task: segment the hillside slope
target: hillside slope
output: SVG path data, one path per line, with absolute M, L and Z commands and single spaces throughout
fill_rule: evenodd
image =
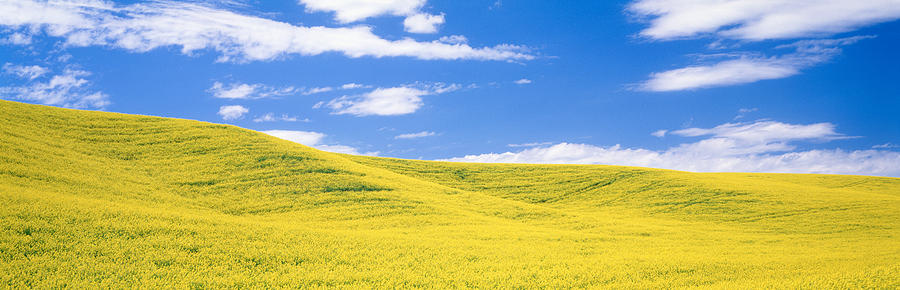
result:
M 112 287 L 137 283 L 152 287 L 291 287 L 304 286 L 449 287 L 534 286 L 619 287 L 900 287 L 900 179 L 878 177 L 776 174 L 704 174 L 618 166 L 517 165 L 447 163 L 354 156 L 323 152 L 246 129 L 194 121 L 64 109 L 0 101 L 0 276 L 0 285 L 37 287 L 88 286 Z

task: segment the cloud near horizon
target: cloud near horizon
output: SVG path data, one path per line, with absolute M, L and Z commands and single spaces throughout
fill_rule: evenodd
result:
M 584 164 L 600 164 L 647 167 L 700 172 L 754 172 L 787 173 L 854 174 L 900 177 L 900 152 L 884 150 L 862 150 L 846 151 L 839 149 L 823 149 L 796 151 L 795 143 L 803 141 L 826 142 L 850 137 L 837 133 L 833 124 L 825 123 L 799 125 L 770 121 L 758 121 L 751 123 L 729 123 L 710 128 L 691 128 L 673 131 L 668 133 L 685 137 L 706 137 L 700 141 L 682 144 L 661 151 L 638 148 L 624 148 L 619 145 L 605 147 L 586 144 L 561 143 L 513 152 L 480 154 L 446 159 L 442 161 L 465 162 L 517 163 Z
M 267 130 L 261 132 L 275 137 L 308 146 L 321 150 L 331 152 L 358 155 L 377 156 L 380 152 L 361 152 L 356 148 L 350 146 L 333 144 L 322 144 L 327 135 L 323 133 L 308 131 L 284 130 Z
M 0 26 L 21 38 L 40 33 L 65 39 L 65 46 L 75 47 L 96 46 L 117 48 L 140 53 L 163 47 L 180 47 L 182 53 L 188 55 L 207 50 L 218 52 L 220 62 L 267 61 L 291 55 L 311 56 L 335 51 L 351 58 L 368 57 L 409 57 L 425 60 L 477 60 L 516 61 L 533 59 L 525 47 L 509 44 L 477 48 L 458 43 L 454 44 L 438 41 L 422 42 L 407 38 L 388 40 L 374 34 L 371 27 L 363 26 L 344 27 L 300 26 L 259 17 L 244 15 L 203 4 L 168 1 L 123 5 L 105 1 L 83 0 L 48 2 L 29 0 L 0 0 Z
M 68 108 L 85 109 L 91 108 L 102 109 L 110 104 L 109 96 L 102 92 L 91 90 L 91 83 L 87 78 L 92 74 L 87 71 L 70 68 L 63 69 L 61 73 L 46 77 L 52 70 L 35 65 L 29 66 L 15 65 L 7 63 L 3 67 L 3 74 L 11 75 L 27 81 L 19 86 L 8 86 L 0 87 L 0 98 L 33 102 L 47 105 L 60 106 Z

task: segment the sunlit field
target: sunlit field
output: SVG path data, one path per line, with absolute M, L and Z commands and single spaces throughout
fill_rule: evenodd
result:
M 856 288 L 899 288 L 900 278 L 900 179 L 858 176 L 724 173 L 693 173 L 633 167 L 602 166 L 465 164 L 354 156 L 325 152 L 238 127 L 185 120 L 64 109 L 0 101 L 0 266 L 0 287 L 78 287 L 115 288 L 138 285 L 149 288 L 290 287 L 570 287 Z

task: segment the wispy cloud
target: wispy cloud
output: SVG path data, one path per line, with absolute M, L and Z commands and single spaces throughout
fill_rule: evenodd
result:
M 641 36 L 659 40 L 668 40 L 711 35 L 717 37 L 756 41 L 770 39 L 788 39 L 806 37 L 821 37 L 854 30 L 864 26 L 890 21 L 900 18 L 900 3 L 896 0 L 875 0 L 857 1 L 835 0 L 802 1 L 790 0 L 772 0 L 768 1 L 746 0 L 636 0 L 626 8 L 639 19 L 650 21 L 649 27 L 640 32 Z
M 877 145 L 871 147 L 874 149 L 887 149 L 896 148 L 900 148 L 900 145 L 898 145 L 891 143 L 883 143 L 885 144 L 881 144 Z
M 706 137 L 700 141 L 683 144 L 661 151 L 638 148 L 624 148 L 619 145 L 605 147 L 585 144 L 560 143 L 550 146 L 533 148 L 515 152 L 481 154 L 447 159 L 447 161 L 472 162 L 530 163 L 601 164 L 639 166 L 703 172 L 766 172 L 856 174 L 894 176 L 900 176 L 900 152 L 881 150 L 863 150 L 847 151 L 839 149 L 795 151 L 794 143 L 806 141 L 825 142 L 849 137 L 835 132 L 835 125 L 828 123 L 804 125 L 789 124 L 771 121 L 761 121 L 752 123 L 730 123 L 710 128 L 691 128 L 674 131 L 670 134 L 689 137 Z
M 778 79 L 796 75 L 803 69 L 829 60 L 841 52 L 840 46 L 852 44 L 863 39 L 872 38 L 872 36 L 857 36 L 839 39 L 805 40 L 782 46 L 778 48 L 793 48 L 795 52 L 775 57 L 764 57 L 752 55 L 742 55 L 735 59 L 730 59 L 707 65 L 697 65 L 651 74 L 650 79 L 638 86 L 639 90 L 660 92 L 685 90 L 743 84 L 765 80 Z
M 784 40 L 804 38 L 823 38 L 839 33 L 849 32 L 870 25 L 900 19 L 900 0 L 848 1 L 838 0 L 805 1 L 783 0 L 760 1 L 752 0 L 635 0 L 625 9 L 640 21 L 648 22 L 649 26 L 641 31 L 640 35 L 649 39 L 665 41 L 696 38 L 710 38 L 714 40 L 708 47 L 712 49 L 735 49 L 744 43 L 767 40 Z M 740 55 L 713 63 L 701 62 L 690 66 L 650 74 L 650 79 L 635 87 L 641 90 L 658 92 L 686 90 L 746 84 L 764 80 L 780 79 L 799 74 L 806 68 L 825 62 L 840 53 L 840 47 L 872 36 L 859 36 L 839 39 L 817 39 L 803 40 L 777 48 L 793 48 L 796 52 L 765 57 L 762 53 L 732 53 Z
M 223 120 L 234 120 L 242 118 L 245 114 L 249 112 L 248 108 L 238 105 L 227 105 L 225 106 L 221 106 L 217 114 L 221 116 Z
M 27 66 L 13 65 L 8 63 L 3 66 L 3 72 L 26 80 L 25 84 L 18 86 L 10 86 L 0 87 L 0 98 L 11 99 L 41 103 L 41 104 L 74 108 L 96 108 L 101 109 L 110 104 L 108 95 L 98 91 L 90 90 L 91 82 L 85 78 L 92 74 L 83 70 L 67 68 L 60 73 L 48 78 L 42 77 L 51 72 L 49 69 L 38 66 Z
M 324 141 L 327 135 L 323 133 L 307 131 L 281 130 L 269 130 L 261 132 L 266 134 L 286 140 L 301 144 L 325 151 L 348 154 L 377 156 L 379 152 L 360 152 L 359 149 L 350 146 L 334 144 L 327 144 Z
M 435 136 L 436 134 L 435 132 L 427 131 L 423 131 L 421 132 L 413 133 L 401 134 L 394 137 L 394 139 L 414 139 Z
M 748 114 L 758 111 L 758 108 L 742 108 L 738 110 L 738 114 L 734 117 L 734 120 L 736 120 L 744 118 Z
M 231 99 L 258 99 L 271 97 L 291 95 L 297 93 L 299 90 L 293 87 L 276 88 L 261 84 L 255 84 L 233 83 L 226 85 L 220 82 L 215 82 L 211 88 L 207 90 L 210 93 L 216 98 Z
M 301 119 L 295 116 L 290 116 L 286 114 L 277 115 L 273 113 L 267 113 L 263 115 L 253 119 L 253 121 L 258 123 L 263 122 L 276 122 L 280 121 L 285 122 L 311 122 L 308 118 Z
M 9 74 L 15 75 L 20 78 L 24 78 L 29 80 L 33 80 L 51 71 L 47 68 L 36 65 L 26 66 L 21 65 L 17 65 L 10 63 L 5 63 L 2 68 L 3 72 Z
M 321 87 L 317 87 L 305 89 L 301 90 L 303 95 L 310 95 L 340 90 L 350 90 L 364 88 L 372 88 L 368 85 L 359 84 L 355 83 L 348 83 L 340 86 L 333 87 L 329 86 Z
M 264 61 L 292 55 L 308 56 L 331 52 L 341 53 L 349 57 L 411 57 L 424 60 L 489 60 L 512 61 L 533 59 L 525 47 L 507 44 L 478 48 L 463 44 L 449 44 L 438 41 L 422 42 L 408 38 L 389 40 L 376 36 L 368 26 L 341 27 L 299 26 L 259 17 L 244 15 L 204 4 L 164 1 L 125 5 L 89 0 L 53 1 L 0 1 L 0 26 L 12 33 L 35 33 L 42 31 L 51 36 L 64 38 L 66 46 L 99 46 L 119 48 L 134 52 L 144 52 L 163 47 L 180 47 L 182 53 L 190 55 L 203 50 L 216 51 L 219 55 L 219 61 Z M 328 0 L 321 3 L 340 2 Z M 364 3 L 371 1 L 350 1 Z

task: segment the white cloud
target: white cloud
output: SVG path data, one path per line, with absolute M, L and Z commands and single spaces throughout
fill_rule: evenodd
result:
M 354 89 L 363 88 L 367 88 L 372 87 L 366 85 L 355 83 L 349 83 L 342 85 L 340 88 L 344 90 Z
M 33 40 L 31 36 L 27 34 L 17 32 L 12 34 L 8 37 L 2 41 L 0 41 L 0 43 L 7 43 L 17 45 L 27 45 L 31 44 Z
M 368 0 L 298 0 L 305 5 L 308 11 L 315 12 L 335 12 L 335 20 L 344 23 L 356 22 L 367 18 L 385 15 L 403 16 L 415 14 L 419 11 L 426 2 L 426 0 L 380 0 L 376 1 Z
M 159 1 L 129 5 L 117 5 L 110 2 L 83 0 L 40 2 L 32 0 L 0 0 L 0 26 L 27 31 L 42 31 L 51 36 L 64 38 L 67 46 L 101 46 L 119 48 L 134 52 L 144 52 L 163 47 L 180 47 L 182 53 L 190 55 L 198 51 L 215 51 L 219 53 L 219 61 L 251 61 L 270 60 L 290 55 L 317 55 L 330 52 L 338 52 L 350 57 L 393 57 L 404 56 L 427 60 L 441 59 L 446 60 L 497 60 L 508 61 L 533 59 L 522 46 L 503 44 L 492 47 L 474 48 L 464 44 L 452 45 L 438 41 L 420 42 L 409 38 L 386 40 L 374 34 L 371 27 L 363 26 L 333 28 L 317 26 L 297 26 L 264 18 L 239 14 L 201 4 L 169 1 Z M 329 0 L 321 3 L 341 2 Z
M 782 46 L 778 48 L 794 48 L 796 52 L 776 57 L 742 56 L 736 59 L 731 59 L 708 65 L 697 65 L 651 74 L 650 79 L 641 84 L 637 89 L 657 92 L 685 90 L 751 83 L 763 80 L 780 79 L 798 74 L 801 69 L 830 60 L 834 56 L 841 52 L 839 46 L 851 44 L 863 39 L 872 38 L 872 36 L 857 36 L 839 39 L 805 40 Z
M 224 120 L 233 120 L 241 118 L 244 115 L 250 111 L 247 108 L 239 105 L 228 105 L 226 106 L 221 106 L 218 113 L 222 118 Z
M 649 20 L 650 26 L 639 33 L 645 37 L 661 40 L 667 40 L 708 35 L 719 37 L 756 41 L 768 39 L 787 39 L 791 38 L 825 36 L 850 31 L 873 24 L 890 21 L 900 18 L 900 0 L 872 0 L 858 1 L 836 0 L 769 0 L 765 1 L 753 0 L 638 0 L 628 5 L 628 10 L 640 18 Z
M 900 152 L 881 150 L 865 150 L 845 151 L 840 149 L 796 151 L 792 143 L 802 141 L 827 141 L 846 137 L 835 132 L 833 124 L 825 123 L 806 125 L 797 125 L 768 121 L 754 123 L 724 124 L 710 129 L 692 128 L 671 132 L 683 136 L 708 136 L 698 142 L 682 144 L 662 151 L 634 148 L 624 148 L 619 145 L 605 147 L 586 144 L 561 143 L 546 147 L 538 147 L 515 152 L 493 153 L 452 158 L 446 161 L 469 162 L 536 163 L 576 164 L 603 164 L 637 166 L 704 172 L 767 172 L 852 174 L 900 176 Z
M 553 144 L 552 142 L 533 142 L 533 143 L 513 144 L 509 144 L 506 146 L 515 148 L 520 147 L 536 147 L 545 146 Z
M 354 83 L 348 83 L 340 86 L 334 87 L 329 86 L 321 87 L 316 87 L 303 90 L 302 95 L 310 95 L 329 92 L 337 90 L 347 90 L 363 88 L 370 88 L 371 86 Z
M 460 35 L 452 35 L 448 36 L 443 36 L 439 38 L 439 42 L 451 44 L 463 44 L 468 43 L 468 39 L 464 36 Z
M 425 131 L 421 131 L 423 132 L 414 133 L 410 133 L 397 135 L 394 139 L 411 139 L 422 138 L 426 137 L 435 136 L 436 134 L 435 132 Z
M 523 78 L 524 79 L 520 79 L 513 82 L 516 84 L 522 85 L 527 84 L 531 84 L 532 82 L 531 80 Z
M 900 145 L 896 145 L 891 143 L 883 143 L 885 144 L 881 144 L 877 145 L 871 147 L 874 149 L 885 149 L 896 148 L 900 148 Z
M 412 85 L 398 87 L 384 88 L 378 88 L 370 92 L 364 94 L 351 96 L 344 96 L 332 100 L 327 103 L 323 102 L 317 103 L 313 108 L 327 107 L 333 110 L 333 114 L 348 114 L 356 116 L 368 116 L 372 115 L 387 116 L 411 114 L 418 110 L 423 104 L 422 96 L 429 95 L 441 94 L 457 90 L 462 87 L 458 84 L 432 83 L 417 83 Z
M 778 59 L 768 58 L 743 58 L 734 60 L 730 60 L 706 66 L 693 66 L 651 74 L 650 79 L 641 85 L 641 89 L 655 92 L 674 91 L 749 83 L 763 80 L 784 78 L 799 73 L 798 69 L 791 64 Z
M 309 122 L 309 119 L 300 119 L 295 116 L 290 116 L 286 114 L 276 115 L 273 113 L 267 113 L 263 115 L 253 119 L 253 122 L 275 122 L 279 121 L 290 122 Z
M 22 78 L 27 78 L 29 82 L 20 86 L 12 86 L 0 87 L 0 98 L 13 99 L 39 103 L 43 104 L 73 108 L 97 108 L 102 109 L 110 103 L 106 94 L 89 90 L 90 82 L 84 78 L 92 74 L 86 71 L 73 69 L 65 69 L 61 74 L 55 75 L 45 82 L 34 82 L 35 79 L 47 73 L 50 70 L 34 66 L 26 67 L 11 65 L 5 65 L 3 70 Z
M 318 145 L 326 136 L 326 134 L 315 132 L 304 131 L 282 130 L 269 130 L 260 132 L 277 137 L 283 139 L 297 143 L 303 144 L 309 146 Z
M 635 0 L 626 9 L 642 20 L 646 20 L 651 24 L 639 34 L 645 37 L 658 40 L 710 37 L 716 39 L 708 46 L 712 49 L 734 48 L 749 41 L 796 39 L 803 37 L 814 37 L 819 38 L 855 30 L 865 26 L 900 19 L 900 0 L 876 0 L 858 1 L 836 0 L 802 1 L 788 0 Z M 642 90 L 662 92 L 725 86 L 752 83 L 758 81 L 784 78 L 798 74 L 804 69 L 829 60 L 840 52 L 839 46 L 847 45 L 871 36 L 837 39 L 820 39 L 800 41 L 780 48 L 790 47 L 796 49 L 795 53 L 770 57 L 746 54 L 740 57 L 711 64 L 700 64 L 651 74 L 649 80 L 637 87 Z M 734 46 L 726 44 L 725 40 L 738 40 Z
M 365 155 L 376 156 L 380 152 L 368 152 L 362 153 L 356 148 L 344 145 L 326 144 L 322 144 L 327 135 L 323 133 L 306 131 L 282 130 L 269 130 L 260 132 L 279 138 L 312 147 L 320 150 L 339 153 L 358 155 Z
M 29 80 L 33 80 L 51 71 L 47 68 L 36 65 L 26 66 L 19 65 L 15 65 L 10 63 L 6 63 L 2 68 L 4 73 L 11 74 L 15 75 L 21 78 L 25 78 Z
M 362 116 L 377 115 L 382 116 L 401 115 L 413 113 L 421 107 L 423 103 L 421 96 L 429 94 L 429 92 L 415 88 L 405 87 L 394 87 L 392 88 L 379 88 L 365 94 L 357 96 L 345 96 L 331 101 L 326 105 L 333 110 L 335 114 L 349 114 L 357 116 Z
M 438 31 L 438 26 L 444 23 L 444 13 L 435 15 L 422 12 L 422 8 L 425 4 L 427 0 L 380 0 L 376 1 L 366 0 L 299 0 L 301 4 L 304 4 L 309 12 L 334 12 L 336 21 L 346 24 L 363 20 L 371 17 L 375 17 L 384 15 L 401 16 L 405 16 L 403 23 L 406 31 L 412 33 L 434 33 Z
M 667 134 L 668 130 L 660 129 L 662 130 L 658 130 L 651 133 L 651 135 L 657 137 L 661 138 L 665 136 Z
M 843 139 L 847 137 L 835 131 L 835 125 L 828 123 L 819 123 L 807 125 L 796 125 L 767 120 L 763 120 L 752 123 L 727 123 L 711 128 L 706 129 L 702 128 L 690 128 L 673 131 L 672 134 L 691 137 L 706 136 L 722 137 L 732 139 L 760 143 L 779 141 L 810 139 L 817 139 L 828 140 Z
M 227 86 L 220 82 L 215 82 L 211 88 L 206 91 L 210 92 L 215 98 L 234 99 L 258 99 L 276 96 L 281 96 L 290 95 L 295 93 L 299 90 L 293 87 L 276 88 L 260 84 L 254 84 L 232 83 Z
M 334 90 L 334 88 L 330 87 L 317 87 L 309 89 L 308 89 L 303 92 L 304 95 L 309 95 L 322 93 L 329 92 Z
M 434 15 L 423 13 L 413 15 L 409 16 L 404 20 L 403 24 L 406 31 L 412 33 L 436 33 L 438 30 L 438 26 L 444 23 L 444 14 Z
M 745 117 L 747 114 L 752 113 L 758 111 L 758 108 L 742 108 L 738 110 L 738 115 L 735 116 L 734 119 L 735 120 L 741 119 Z

